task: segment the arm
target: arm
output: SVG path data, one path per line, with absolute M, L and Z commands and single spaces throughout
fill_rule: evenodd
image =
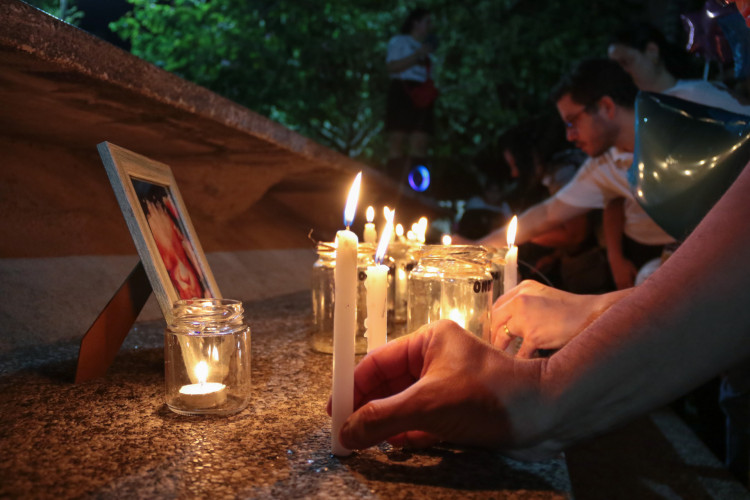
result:
M 616 285 L 619 290 L 634 286 L 635 279 L 637 272 L 635 265 L 624 257 L 622 249 L 622 240 L 624 232 L 625 221 L 624 206 L 624 198 L 618 198 L 609 202 L 605 208 L 603 214 L 603 229 L 609 265 Z
M 562 224 L 531 239 L 532 243 L 548 247 L 563 248 L 567 248 L 574 247 L 581 244 L 585 240 L 588 230 L 588 219 L 585 213 L 572 218 Z
M 369 447 L 391 436 L 398 442 L 427 444 L 437 439 L 497 448 L 520 458 L 537 458 L 594 435 L 668 401 L 750 356 L 750 310 L 747 306 L 746 290 L 750 277 L 750 233 L 745 222 L 750 216 L 750 168 L 746 168 L 730 189 L 671 258 L 642 285 L 631 290 L 550 359 L 516 360 L 471 336 L 450 321 L 437 322 L 370 353 L 355 370 L 355 410 L 341 430 L 342 443 L 351 448 Z
M 411 67 L 420 63 L 424 57 L 426 57 L 431 51 L 431 46 L 428 44 L 422 44 L 414 53 L 399 59 L 390 61 L 386 63 L 386 68 L 389 74 L 399 73 Z
M 747 357 L 750 351 L 750 310 L 747 306 L 747 284 L 750 280 L 750 234 L 746 222 L 750 216 L 750 205 L 746 202 L 750 191 L 750 168 L 745 168 L 733 185 L 670 259 L 645 282 L 617 303 L 550 360 L 543 373 L 542 383 L 548 395 L 558 401 L 559 412 L 551 436 L 563 445 L 607 428 L 668 401 Z
M 529 241 L 534 237 L 539 235 L 556 227 L 576 216 L 586 213 L 590 209 L 583 207 L 577 207 L 563 202 L 552 196 L 543 202 L 528 209 L 519 216 L 515 244 L 520 245 Z M 478 241 L 479 244 L 484 244 L 498 247 L 502 247 L 506 245 L 507 226 L 503 226 Z

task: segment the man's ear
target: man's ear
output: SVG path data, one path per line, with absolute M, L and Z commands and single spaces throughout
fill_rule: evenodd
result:
M 652 61 L 655 65 L 659 62 L 660 56 L 660 50 L 658 45 L 654 42 L 648 42 L 645 48 L 644 53 L 648 59 Z
M 609 119 L 613 119 L 615 115 L 616 111 L 617 105 L 611 97 L 605 95 L 598 100 L 597 105 L 599 111 L 605 115 Z

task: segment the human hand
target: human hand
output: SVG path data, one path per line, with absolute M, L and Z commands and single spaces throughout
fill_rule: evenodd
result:
M 468 238 L 462 236 L 458 234 L 451 234 L 451 244 L 458 245 L 471 245 L 476 244 L 475 240 L 472 240 Z
M 516 336 L 524 339 L 516 357 L 529 359 L 537 349 L 558 349 L 566 344 L 620 297 L 616 294 L 594 295 L 577 295 L 546 286 L 532 280 L 525 280 L 506 294 L 499 297 L 493 306 L 489 342 L 504 351 Z
M 615 284 L 618 290 L 629 288 L 634 286 L 635 280 L 638 270 L 632 262 L 622 256 L 615 256 L 609 255 L 608 258 Z
M 427 325 L 411 335 L 393 341 L 367 355 L 355 369 L 354 412 L 344 424 L 340 434 L 341 443 L 349 449 L 362 449 L 387 440 L 397 446 L 424 447 L 443 441 L 467 445 L 497 448 L 516 458 L 537 459 L 550 456 L 559 450 L 549 445 L 537 445 L 539 431 L 554 412 L 546 405 L 542 408 L 539 388 L 540 372 L 544 360 L 522 361 L 514 360 L 467 332 L 451 320 L 442 320 Z

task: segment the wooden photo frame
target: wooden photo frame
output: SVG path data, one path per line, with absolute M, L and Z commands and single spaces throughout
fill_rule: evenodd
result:
M 173 303 L 182 298 L 207 297 L 222 298 L 194 229 L 172 172 L 169 166 L 110 143 L 104 142 L 96 145 L 150 283 L 166 320 L 171 322 Z

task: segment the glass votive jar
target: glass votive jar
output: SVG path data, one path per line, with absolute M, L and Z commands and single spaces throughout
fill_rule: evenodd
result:
M 186 415 L 225 415 L 238 412 L 247 406 L 251 393 L 251 331 L 244 321 L 242 303 L 236 299 L 181 299 L 173 305 L 173 317 L 165 332 L 165 366 L 166 404 L 174 412 Z
M 310 336 L 310 347 L 317 352 L 332 354 L 333 350 L 333 341 L 334 303 L 335 294 L 334 285 L 334 275 L 336 251 L 335 242 L 318 242 L 317 247 L 318 260 L 313 264 L 312 273 L 312 297 L 313 315 L 312 330 Z M 357 330 L 355 338 L 355 354 L 363 354 L 367 353 L 367 342 L 365 336 L 364 321 L 366 317 L 366 290 L 364 283 L 366 276 L 367 267 L 374 265 L 375 244 L 358 243 L 358 249 L 357 319 Z
M 388 314 L 394 324 L 404 324 L 407 320 L 408 288 L 408 275 L 415 266 L 417 262 L 417 254 L 420 247 L 412 243 L 406 242 L 394 242 L 389 244 L 386 254 L 386 259 L 385 263 L 390 266 L 393 279 L 392 279 L 389 285 L 389 301 Z
M 481 246 L 469 245 L 429 245 L 422 248 L 417 265 L 409 274 L 407 331 L 411 332 L 426 324 L 439 319 L 451 319 L 475 335 L 481 338 L 489 335 L 493 282 L 487 249 Z

